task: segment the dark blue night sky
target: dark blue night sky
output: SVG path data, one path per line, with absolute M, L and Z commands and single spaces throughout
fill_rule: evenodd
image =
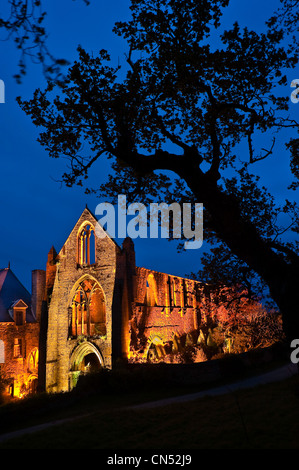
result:
M 1 159 L 0 182 L 1 211 L 0 268 L 5 268 L 10 260 L 12 270 L 29 290 L 31 287 L 31 269 L 45 269 L 47 254 L 53 244 L 58 252 L 86 205 L 93 213 L 99 201 L 96 197 L 86 195 L 81 187 L 68 188 L 62 187 L 57 181 L 65 170 L 66 160 L 50 160 L 45 150 L 37 141 L 38 130 L 19 107 L 15 100 L 17 96 L 27 99 L 31 98 L 34 90 L 46 86 L 40 65 L 28 64 L 28 71 L 21 85 L 16 84 L 13 76 L 17 71 L 19 55 L 13 43 L 7 41 L 0 43 L 1 64 L 0 69 L 0 77 L 5 83 L 5 104 L 0 104 L 0 151 Z M 101 49 L 109 50 L 115 63 L 124 61 L 125 44 L 111 32 L 115 21 L 127 19 L 129 12 L 129 0 L 92 0 L 90 6 L 86 6 L 82 0 L 52 0 L 44 3 L 48 13 L 46 25 L 49 34 L 48 45 L 54 56 L 65 58 L 71 62 L 77 58 L 77 44 L 82 45 L 86 50 L 95 54 Z M 164 240 L 147 240 L 135 240 L 137 265 L 179 275 L 184 275 L 197 270 L 199 265 L 202 249 L 196 251 L 190 250 L 178 255 L 175 243 Z M 232 24 L 236 19 L 243 26 L 262 28 L 265 21 L 279 4 L 279 0 L 252 0 L 248 2 L 233 0 L 225 18 Z M 269 162 L 261 162 L 255 170 L 262 176 L 267 187 L 267 181 L 271 181 L 271 190 L 277 198 L 285 198 L 284 190 L 291 181 L 286 154 L 285 165 L 280 153 L 285 151 L 282 145 Z M 102 167 L 98 166 L 92 175 L 93 186 L 105 182 L 107 163 Z M 285 90 L 287 97 L 292 91 L 289 85 L 293 79 L 299 78 L 299 70 L 289 75 L 289 83 Z M 291 110 L 294 117 L 299 114 L 299 106 L 294 104 Z

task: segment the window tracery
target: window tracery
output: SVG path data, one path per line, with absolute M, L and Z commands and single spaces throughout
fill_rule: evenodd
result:
M 78 263 L 81 265 L 91 265 L 96 263 L 95 255 L 95 234 L 93 226 L 87 223 L 83 228 L 79 234 L 78 239 Z
M 80 335 L 91 336 L 97 335 L 104 336 L 106 333 L 106 316 L 104 295 L 99 285 L 96 281 L 89 279 L 84 279 L 79 285 L 73 297 L 71 307 L 71 316 L 70 335 L 76 337 Z

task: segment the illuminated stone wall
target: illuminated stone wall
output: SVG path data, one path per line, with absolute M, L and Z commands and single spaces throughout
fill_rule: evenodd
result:
M 239 291 L 236 296 L 232 289 L 225 288 L 213 293 L 204 283 L 136 266 L 134 244 L 130 238 L 126 238 L 120 248 L 109 236 L 95 236 L 97 220 L 86 207 L 58 254 L 52 246 L 48 254 L 46 270 L 33 270 L 32 275 L 32 306 L 36 323 L 27 323 L 18 326 L 14 321 L 0 323 L 0 337 L 5 347 L 5 363 L 0 365 L 0 378 L 6 392 L 18 397 L 35 389 L 38 375 L 39 389 L 50 392 L 69 391 L 75 386 L 80 375 L 98 370 L 102 367 L 111 368 L 121 359 L 132 363 L 160 361 L 178 363 L 205 361 L 218 351 L 231 352 L 232 336 L 226 332 L 239 315 L 240 324 L 244 319 L 262 314 L 260 305 L 244 301 L 242 309 L 239 299 L 237 309 L 232 299 L 242 297 Z
M 199 333 L 200 315 L 199 305 L 203 286 L 198 282 L 150 270 L 136 266 L 134 244 L 130 238 L 126 238 L 121 248 L 108 237 L 94 239 L 95 253 L 91 253 L 90 233 L 96 226 L 96 220 L 90 211 L 86 208 L 59 253 L 52 248 L 49 254 L 46 273 L 47 296 L 49 305 L 46 356 L 46 390 L 51 392 L 71 389 L 76 383 L 78 376 L 96 365 L 111 368 L 116 360 L 121 358 L 142 362 L 181 352 L 187 344 L 196 344 Z M 98 298 L 103 298 L 105 305 L 105 334 L 94 335 L 95 326 L 83 318 L 91 317 L 90 291 L 96 283 L 101 291 Z
M 96 228 L 96 220 L 87 208 L 83 213 L 55 259 L 48 259 L 47 272 L 47 291 L 49 308 L 48 315 L 46 370 L 46 390 L 50 392 L 70 390 L 75 384 L 78 376 L 96 365 L 110 368 L 112 364 L 112 346 L 114 342 L 114 335 L 121 330 L 121 303 L 123 274 L 119 272 L 123 270 L 122 251 L 109 237 L 91 239 L 87 238 L 86 231 Z M 105 305 L 106 325 L 105 332 L 101 331 L 97 333 L 88 319 L 92 309 L 87 297 L 91 294 L 87 291 L 86 300 L 78 300 L 78 288 L 87 281 L 101 291 Z M 90 259 L 82 252 L 88 248 L 90 249 Z M 112 329 L 112 318 L 115 314 L 115 333 Z M 84 245 L 86 241 L 90 243 L 89 247 Z M 86 295 L 83 288 L 82 298 Z M 51 255 L 56 256 L 52 249 Z M 77 322 L 76 329 L 73 322 Z M 55 273 L 52 272 L 55 264 Z
M 134 244 L 130 238 L 126 238 L 120 248 L 110 237 L 97 237 L 91 243 L 91 235 L 96 226 L 97 221 L 90 211 L 86 208 L 58 254 L 52 248 L 49 253 L 46 274 L 46 293 L 48 308 L 48 325 L 46 338 L 45 387 L 48 392 L 67 391 L 74 387 L 80 374 L 103 367 L 111 368 L 117 360 L 124 359 L 130 362 L 141 362 L 163 360 L 177 361 L 174 356 L 184 353 L 186 346 L 197 345 L 203 324 L 206 324 L 207 316 L 203 307 L 204 285 L 199 282 L 136 266 Z M 100 329 L 102 333 L 96 334 L 97 326 L 91 322 L 92 315 L 98 308 L 105 317 L 105 331 Z M 96 303 L 92 297 L 95 286 L 98 290 L 98 303 L 104 302 L 105 314 L 102 306 L 95 307 Z
M 118 360 L 125 359 L 131 363 L 164 361 L 177 363 L 205 361 L 218 351 L 230 352 L 230 337 L 226 337 L 226 323 L 236 314 L 226 311 L 224 297 L 228 299 L 232 294 L 225 289 L 213 294 L 204 283 L 136 266 L 134 244 L 130 238 L 126 238 L 120 248 L 109 236 L 91 238 L 98 221 L 86 207 L 58 255 L 52 247 L 49 253 L 46 272 L 45 291 L 45 302 L 47 306 L 47 328 L 45 338 L 41 343 L 45 350 L 45 388 L 48 392 L 69 391 L 76 385 L 79 376 L 102 368 L 112 368 Z M 222 318 L 222 327 L 217 321 Z
M 162 355 L 180 352 L 186 343 L 196 344 L 200 322 L 200 299 L 203 287 L 199 282 L 146 269 L 136 267 L 136 282 L 135 299 L 132 310 L 130 357 L 136 357 L 142 360 L 154 360 Z
M 30 393 L 34 393 L 37 386 L 38 370 L 39 327 L 39 323 L 27 323 L 18 326 L 13 322 L 0 322 L 0 337 L 4 342 L 4 363 L 0 365 L 1 374 L 2 394 L 5 396 L 21 397 Z

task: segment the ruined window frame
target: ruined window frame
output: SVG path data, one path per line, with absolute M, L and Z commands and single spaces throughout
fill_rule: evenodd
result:
M 77 262 L 79 266 L 91 266 L 96 264 L 96 239 L 95 228 L 90 222 L 86 222 L 82 227 L 81 225 L 77 238 Z
M 23 357 L 22 352 L 22 339 L 20 338 L 14 338 L 13 351 L 13 356 L 15 359 Z
M 146 289 L 145 302 L 146 306 L 150 307 L 154 307 L 158 305 L 158 296 L 157 285 L 155 277 L 154 277 L 153 273 L 151 273 L 147 276 L 146 281 Z
M 105 336 L 107 332 L 107 326 L 106 305 L 104 293 L 100 285 L 96 280 L 89 278 L 84 278 L 78 285 L 72 297 L 70 309 L 69 336 L 74 337 L 85 336 L 83 337 Z M 92 314 L 91 307 L 94 297 L 99 291 L 100 293 L 102 303 L 101 307 L 101 311 L 97 312 L 102 321 L 95 321 L 96 316 L 92 322 Z M 84 288 L 84 282 L 85 284 L 89 281 L 92 285 L 90 290 Z M 79 298 L 75 298 L 79 295 Z

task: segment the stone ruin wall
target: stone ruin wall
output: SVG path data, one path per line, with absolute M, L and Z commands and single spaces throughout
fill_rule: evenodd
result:
M 130 322 L 130 349 L 129 358 L 133 361 L 155 360 L 155 356 L 166 356 L 181 352 L 187 344 L 193 345 L 197 343 L 201 321 L 200 304 L 200 299 L 202 295 L 203 285 L 199 282 L 146 269 L 136 267 L 135 291 L 136 295 L 132 307 L 132 314 Z
M 39 335 L 39 323 L 27 323 L 18 326 L 13 322 L 2 322 L 0 325 L 0 336 L 4 343 L 4 363 L 0 364 L 1 374 L 1 383 L 3 388 L 2 393 L 16 397 L 21 397 L 32 392 L 32 386 L 36 387 L 38 375 L 38 371 L 37 367 L 38 363 Z

